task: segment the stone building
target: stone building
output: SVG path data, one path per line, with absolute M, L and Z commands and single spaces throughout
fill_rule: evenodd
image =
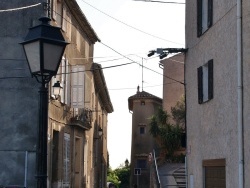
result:
M 66 41 L 70 43 L 67 47 L 64 54 L 57 74 L 48 85 L 49 90 L 48 149 L 48 173 L 47 183 L 48 187 L 88 187 L 106 187 L 107 161 L 107 135 L 108 113 L 113 113 L 113 108 L 106 85 L 105 79 L 100 65 L 93 62 L 94 43 L 100 40 L 75 0 L 51 0 L 49 7 L 46 0 L 36 0 L 16 1 L 2 0 L 0 9 L 5 11 L 0 12 L 2 25 L 0 31 L 1 44 L 0 61 L 1 73 L 0 71 L 1 102 L 0 113 L 2 117 L 0 121 L 0 135 L 1 139 L 0 146 L 0 185 L 19 185 L 25 187 L 35 187 L 36 181 L 36 153 L 39 101 L 38 92 L 40 85 L 35 78 L 31 78 L 27 62 L 22 47 L 19 43 L 23 41 L 30 27 L 40 24 L 38 19 L 43 16 L 52 17 L 51 25 L 60 27 Z M 63 89 L 59 96 L 54 96 L 52 86 L 59 81 Z
M 187 122 L 188 182 L 190 188 L 211 187 L 243 188 L 250 187 L 249 171 L 250 167 L 249 147 L 250 129 L 249 131 L 250 93 L 249 87 L 250 53 L 249 40 L 250 30 L 249 26 L 250 18 L 249 13 L 250 3 L 246 0 L 223 0 L 217 1 L 191 0 L 186 2 L 186 46 L 189 50 L 186 54 L 185 61 L 186 97 L 187 111 Z
M 148 162 L 148 158 L 149 154 L 153 152 L 154 149 L 158 149 L 154 138 L 150 133 L 150 117 L 156 113 L 158 108 L 162 107 L 162 99 L 144 91 L 139 91 L 139 86 L 136 94 L 128 98 L 128 103 L 129 109 L 132 113 L 132 129 L 131 152 L 131 163 L 130 170 L 131 168 L 130 184 L 132 188 L 136 183 L 140 187 L 146 188 L 150 186 L 150 166 Z

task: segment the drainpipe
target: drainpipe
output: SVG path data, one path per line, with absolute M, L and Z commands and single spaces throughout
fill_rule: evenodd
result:
M 237 79 L 238 85 L 237 89 L 238 97 L 238 150 L 239 164 L 238 168 L 239 184 L 239 188 L 244 188 L 244 157 L 243 152 L 244 148 L 243 137 L 243 92 L 242 65 L 242 0 L 237 0 Z
M 28 165 L 28 151 L 25 151 L 25 166 L 24 179 L 24 187 L 26 188 L 27 186 L 27 179 Z

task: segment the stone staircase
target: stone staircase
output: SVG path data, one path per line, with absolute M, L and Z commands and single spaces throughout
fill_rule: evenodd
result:
M 173 175 L 178 186 L 178 188 L 186 188 L 186 179 L 185 168 L 183 167 L 181 168 L 180 168 L 174 171 L 173 174 Z

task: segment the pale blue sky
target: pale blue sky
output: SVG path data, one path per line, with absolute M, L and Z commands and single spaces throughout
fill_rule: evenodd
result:
M 130 160 L 132 115 L 128 109 L 128 98 L 136 93 L 138 85 L 142 86 L 142 68 L 136 63 L 142 64 L 142 58 L 146 58 L 143 61 L 143 65 L 159 73 L 158 74 L 145 68 L 143 72 L 144 90 L 145 91 L 162 98 L 162 89 L 163 85 L 162 69 L 159 68 L 159 58 L 156 57 L 146 61 L 148 51 L 158 48 L 179 48 L 184 47 L 185 29 L 185 5 L 181 4 L 175 4 L 159 3 L 125 0 L 77 0 L 83 12 L 92 26 L 102 43 L 95 43 L 94 62 L 99 63 L 104 67 L 128 63 L 132 61 L 138 62 L 128 65 L 114 68 L 104 69 L 104 74 L 111 99 L 114 108 L 114 112 L 108 116 L 108 147 L 110 164 L 113 169 L 124 163 L 126 159 Z M 183 0 L 176 0 L 176 2 L 186 2 Z M 128 59 L 124 58 L 126 55 Z

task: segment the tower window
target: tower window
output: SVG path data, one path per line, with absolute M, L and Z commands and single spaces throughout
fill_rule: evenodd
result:
M 139 127 L 140 134 L 145 134 L 145 128 L 146 127 L 143 126 Z
M 144 106 L 145 105 L 145 101 L 141 101 L 141 106 Z

